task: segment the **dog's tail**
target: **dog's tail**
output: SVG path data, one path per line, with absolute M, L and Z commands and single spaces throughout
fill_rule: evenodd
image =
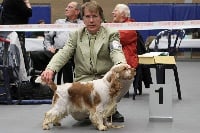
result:
M 35 79 L 35 83 L 40 83 L 44 85 L 48 85 L 51 89 L 51 90 L 56 91 L 57 90 L 57 86 L 52 80 L 52 82 L 47 84 L 47 83 L 42 80 L 41 76 L 39 76 Z

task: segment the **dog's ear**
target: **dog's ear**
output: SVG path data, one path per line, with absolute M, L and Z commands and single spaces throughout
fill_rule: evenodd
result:
M 113 74 L 113 77 L 111 81 L 110 93 L 108 94 L 112 97 L 114 97 L 118 95 L 120 90 L 122 89 L 121 83 L 118 77 L 119 75 L 117 72 L 114 76 Z
M 129 75 L 131 75 L 127 78 L 130 79 L 134 78 L 134 77 L 136 74 L 136 69 L 134 68 L 129 68 L 129 72 L 130 70 Z
M 112 70 L 111 73 L 106 77 L 108 82 L 111 82 L 113 78 L 114 74 L 114 72 Z
M 131 68 L 131 72 L 133 76 L 133 78 L 136 74 L 136 69 L 135 68 Z

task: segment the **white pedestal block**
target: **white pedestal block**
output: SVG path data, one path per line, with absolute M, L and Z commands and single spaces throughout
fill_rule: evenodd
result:
M 155 120 L 164 121 L 173 121 L 172 112 L 172 87 L 171 87 L 167 84 L 152 84 L 150 89 L 149 96 L 149 120 L 152 121 L 157 121 Z

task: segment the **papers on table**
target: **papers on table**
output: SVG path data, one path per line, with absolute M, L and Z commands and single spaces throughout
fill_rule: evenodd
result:
M 150 53 L 146 53 L 138 56 L 152 57 L 155 56 L 168 56 L 170 54 L 167 52 L 148 52 Z

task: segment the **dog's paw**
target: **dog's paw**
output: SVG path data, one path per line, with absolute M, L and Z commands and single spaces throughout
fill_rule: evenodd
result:
M 110 122 L 106 122 L 106 124 L 104 124 L 108 127 L 106 128 L 112 128 L 113 124 Z
M 43 130 L 50 130 L 50 128 L 47 124 L 43 124 L 42 126 Z
M 102 131 L 106 131 L 107 130 L 107 126 L 101 125 L 102 126 L 98 126 L 98 130 Z

